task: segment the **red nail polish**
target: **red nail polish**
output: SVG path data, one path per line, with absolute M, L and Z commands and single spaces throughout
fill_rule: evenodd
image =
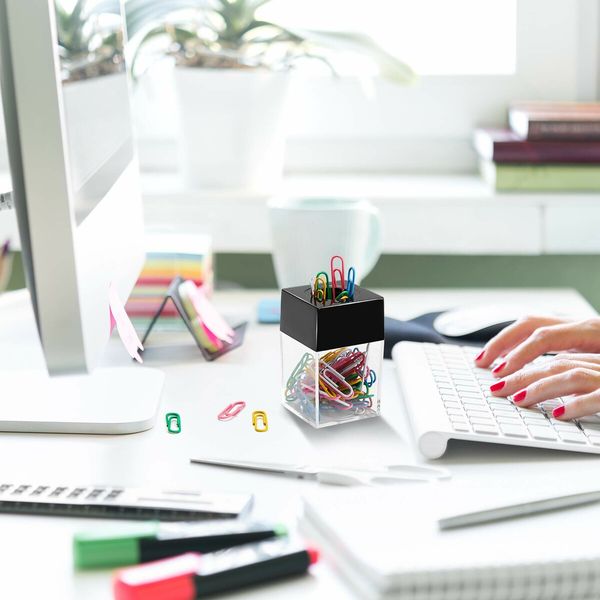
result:
M 500 390 L 505 387 L 506 382 L 504 381 L 498 381 L 490 386 L 490 391 L 495 392 Z
M 553 417 L 557 417 L 555 418 L 562 416 L 565 412 L 565 407 L 566 406 L 562 405 L 554 409 L 552 415 L 553 413 Z
M 513 395 L 513 401 L 517 403 L 520 402 L 526 398 L 527 392 L 526 390 L 522 390 Z
M 507 363 L 506 361 L 504 362 L 503 362 L 492 370 L 492 373 L 497 373 L 501 371 L 506 367 Z
M 485 353 L 485 350 L 483 350 L 475 359 L 475 361 L 480 361 L 483 357 Z

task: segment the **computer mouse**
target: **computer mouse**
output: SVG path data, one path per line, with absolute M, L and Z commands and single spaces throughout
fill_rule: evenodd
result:
M 518 319 L 528 314 L 540 312 L 529 306 L 502 303 L 498 304 L 474 305 L 450 310 L 440 314 L 433 322 L 434 329 L 440 334 L 447 337 L 479 337 L 488 339 Z

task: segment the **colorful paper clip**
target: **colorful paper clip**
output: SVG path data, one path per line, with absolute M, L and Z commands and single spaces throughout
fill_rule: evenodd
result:
M 246 407 L 246 403 L 243 401 L 238 401 L 227 406 L 218 416 L 218 420 L 223 421 L 227 421 L 232 419 L 236 416 Z
M 345 269 L 343 257 L 336 255 L 330 259 L 330 274 L 324 271 L 318 273 L 310 280 L 311 297 L 315 302 L 325 304 L 328 299 L 333 303 L 344 303 L 354 299 L 356 272 L 354 267 L 350 267 L 346 279 L 344 272 Z M 329 275 L 332 277 L 330 282 Z
M 252 414 L 252 424 L 256 432 L 264 432 L 268 431 L 268 422 L 267 415 L 265 411 L 254 411 Z
M 181 419 L 178 413 L 171 412 L 166 414 L 166 424 L 168 432 L 172 434 L 177 434 L 181 432 Z

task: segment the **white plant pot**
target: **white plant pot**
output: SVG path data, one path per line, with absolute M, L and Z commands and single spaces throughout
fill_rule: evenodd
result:
M 262 194 L 270 194 L 282 178 L 285 144 L 284 110 L 290 74 L 264 71 L 246 71 L 230 69 L 212 69 L 177 67 L 175 71 L 175 82 L 180 111 L 181 130 L 180 135 L 181 158 L 180 163 L 186 185 L 196 189 L 236 189 Z

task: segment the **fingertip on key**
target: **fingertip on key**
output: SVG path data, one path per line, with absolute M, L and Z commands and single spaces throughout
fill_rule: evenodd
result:
M 492 373 L 496 374 L 500 372 L 506 367 L 507 363 L 508 362 L 504 361 L 493 369 L 492 372 Z
M 505 387 L 506 383 L 504 380 L 502 380 L 495 383 L 490 386 L 490 390 L 491 392 L 495 392 L 499 391 Z

